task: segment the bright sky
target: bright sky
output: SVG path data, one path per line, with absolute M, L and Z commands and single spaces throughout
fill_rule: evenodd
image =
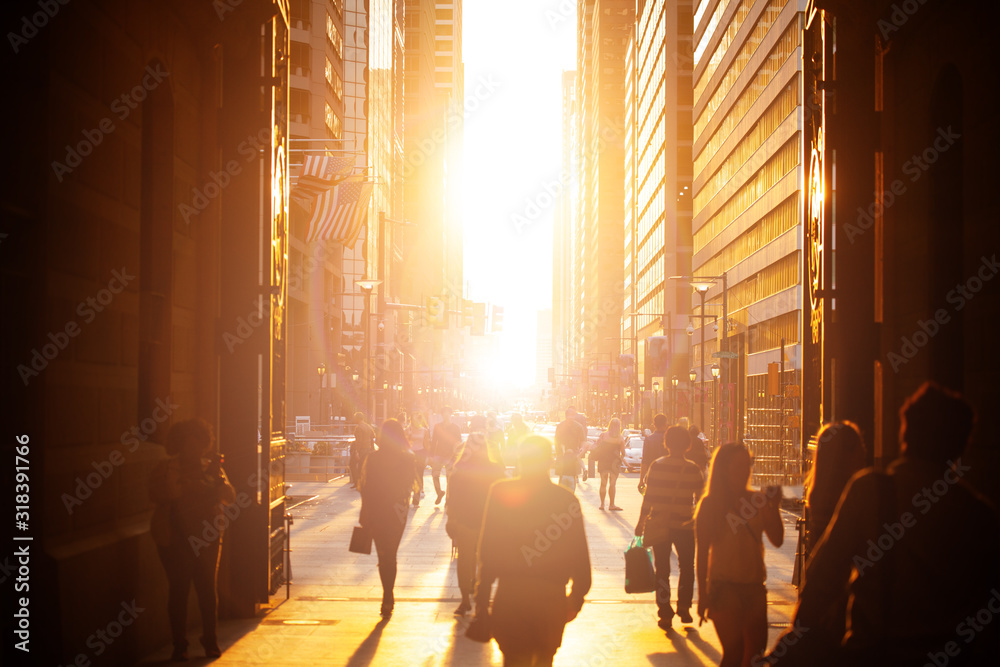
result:
M 575 69 L 575 0 L 464 0 L 463 43 L 465 68 L 464 271 L 471 298 L 505 307 L 501 358 L 495 364 L 501 379 L 524 387 L 535 381 L 536 310 L 551 307 L 553 204 L 544 187 L 558 187 L 562 129 L 561 72 Z

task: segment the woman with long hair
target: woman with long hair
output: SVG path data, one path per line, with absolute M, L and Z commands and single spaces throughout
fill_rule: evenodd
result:
M 397 570 L 397 551 L 404 531 L 410 499 L 415 480 L 415 462 L 402 425 L 393 418 L 383 422 L 376 441 L 378 449 L 370 454 L 365 459 L 361 476 L 361 499 L 360 524 L 371 532 L 378 557 L 378 566 L 383 592 L 380 614 L 384 617 L 391 616 L 394 606 L 394 586 Z
M 764 550 L 762 534 L 766 534 L 774 546 L 782 546 L 784 529 L 780 514 L 780 487 L 754 492 L 749 486 L 752 458 L 746 446 L 741 443 L 728 443 L 717 449 L 712 462 L 707 494 L 700 501 L 696 512 L 697 572 L 699 597 L 698 612 L 702 620 L 709 618 L 713 621 L 723 650 L 720 667 L 747 666 L 766 648 L 767 630 Z
M 860 430 L 857 425 L 849 421 L 839 421 L 824 425 L 817 435 L 817 445 L 815 462 L 805 482 L 806 494 L 805 518 L 806 522 L 806 553 L 811 552 L 822 536 L 831 520 L 842 493 L 851 477 L 865 467 L 866 449 Z
M 615 505 L 616 484 L 620 471 L 622 458 L 625 452 L 625 440 L 622 435 L 621 428 L 621 421 L 617 418 L 612 418 L 609 423 L 605 432 L 600 437 L 594 448 L 598 455 L 596 459 L 600 482 L 599 492 L 600 504 L 599 509 L 603 510 L 605 496 L 607 492 L 609 503 L 608 509 L 614 511 L 622 511 L 621 507 Z

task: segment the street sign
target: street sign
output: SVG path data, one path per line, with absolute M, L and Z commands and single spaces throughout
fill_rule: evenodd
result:
M 719 351 L 712 353 L 711 358 L 738 359 L 738 354 L 730 351 Z

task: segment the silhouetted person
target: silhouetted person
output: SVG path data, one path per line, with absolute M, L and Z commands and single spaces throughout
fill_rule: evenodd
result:
M 831 656 L 837 664 L 1000 665 L 996 612 L 1000 612 L 1000 574 L 1000 521 L 994 508 L 962 480 L 970 469 L 961 458 L 973 426 L 974 412 L 960 395 L 932 383 L 924 383 L 900 409 L 900 457 L 889 466 L 885 474 L 868 469 L 857 474 L 847 486 L 831 522 L 811 557 L 794 622 L 803 627 L 820 627 L 845 590 L 850 595 L 844 636 L 833 641 L 844 646 L 840 654 Z
M 427 465 L 429 444 L 430 438 L 425 418 L 420 411 L 413 414 L 413 419 L 408 431 L 408 440 L 414 455 L 415 464 L 416 484 L 413 495 L 412 504 L 416 508 L 419 504 L 419 499 L 423 496 L 424 488 L 424 471 Z
M 356 412 L 351 419 L 355 425 L 354 438 L 350 448 L 349 460 L 352 482 L 352 488 L 359 488 L 359 481 L 365 459 L 374 450 L 375 434 L 371 426 L 367 423 L 365 415 L 361 412 Z
M 390 419 L 383 423 L 378 436 L 378 450 L 366 457 L 361 478 L 361 491 L 362 505 L 360 515 L 360 524 L 371 531 L 378 558 L 378 567 L 383 590 L 383 596 L 380 613 L 384 617 L 391 615 L 394 607 L 394 586 L 397 570 L 397 552 L 404 530 L 409 508 L 410 498 L 415 482 L 415 463 L 402 427 L 396 420 Z
M 850 479 L 866 465 L 866 449 L 859 428 L 851 421 L 839 421 L 822 426 L 817 435 L 816 460 L 805 482 L 806 496 L 805 516 L 806 524 L 806 545 L 807 553 L 812 551 L 825 531 L 832 518 L 839 500 Z
M 704 487 L 704 478 L 699 467 L 683 456 L 690 442 L 688 434 L 682 427 L 674 426 L 665 431 L 666 455 L 655 459 L 651 464 L 645 478 L 646 488 L 634 534 L 644 536 L 643 545 L 653 548 L 657 584 L 656 599 L 660 629 L 668 630 L 675 612 L 670 603 L 670 566 L 671 548 L 676 549 L 679 573 L 676 613 L 683 623 L 692 623 L 690 609 L 693 600 L 695 544 L 693 520 L 694 506 Z
M 601 434 L 590 455 L 596 454 L 597 466 L 597 471 L 600 476 L 599 498 L 600 502 L 599 509 L 604 510 L 605 493 L 609 502 L 608 509 L 614 511 L 622 511 L 621 507 L 615 505 L 617 479 L 620 473 L 621 461 L 624 454 L 624 439 L 622 435 L 620 421 L 616 417 L 609 422 L 606 432 Z
M 449 478 L 446 500 L 447 523 L 446 529 L 457 550 L 457 575 L 462 600 L 455 614 L 463 614 L 471 610 L 471 597 L 474 589 L 476 569 L 476 554 L 486 501 L 491 484 L 505 477 L 504 467 L 490 460 L 485 434 L 476 428 L 480 425 L 474 423 L 457 462 Z
M 446 494 L 440 483 L 440 474 L 444 467 L 446 476 L 450 471 L 459 447 L 462 441 L 461 431 L 458 425 L 452 422 L 452 411 L 450 407 L 444 407 L 441 412 L 442 421 L 435 425 L 432 433 L 430 466 L 433 483 L 437 495 L 435 505 L 439 504 Z
M 685 456 L 701 468 L 703 473 L 707 473 L 710 460 L 710 455 L 705 441 L 702 436 L 702 432 L 699 426 L 693 425 L 688 428 L 690 439 L 690 444 Z
M 169 458 L 159 463 L 151 472 L 148 489 L 151 501 L 156 505 L 151 521 L 150 529 L 168 580 L 168 609 L 173 645 L 173 660 L 186 660 L 188 595 L 193 582 L 198 599 L 202 623 L 201 643 L 208 658 L 222 655 L 217 640 L 217 576 L 222 537 L 218 519 L 223 516 L 222 505 L 235 502 L 235 490 L 228 482 L 218 455 L 209 460 L 203 458 L 213 449 L 214 439 L 211 426 L 202 419 L 191 419 L 174 424 L 167 437 L 166 448 Z
M 772 544 L 779 547 L 783 543 L 784 527 L 780 514 L 780 489 L 754 492 L 749 487 L 752 458 L 746 446 L 740 443 L 728 443 L 718 448 L 713 459 L 707 494 L 702 497 L 696 513 L 697 573 L 699 596 L 698 612 L 701 619 L 710 618 L 714 623 L 723 651 L 721 667 L 754 665 L 767 644 L 766 575 L 762 534 L 766 533 Z
M 476 590 L 476 616 L 489 612 L 492 631 L 507 666 L 550 665 L 561 642 L 565 624 L 577 616 L 591 585 L 591 571 L 581 507 L 573 493 L 551 482 L 549 472 L 552 461 L 552 446 L 543 436 L 531 435 L 522 440 L 519 451 L 520 478 L 495 482 L 487 499 L 479 548 L 479 568 Z M 498 581 L 496 594 L 490 609 L 491 589 L 494 580 Z M 571 592 L 567 597 L 566 586 L 572 580 Z
M 511 425 L 507 437 L 507 446 L 504 450 L 503 457 L 503 464 L 516 467 L 517 453 L 519 444 L 522 439 L 531 433 L 531 430 L 524 421 L 523 416 L 519 413 L 513 413 L 511 416 Z
M 586 440 L 587 431 L 585 425 L 581 423 L 580 416 L 575 407 L 571 406 L 565 410 L 566 418 L 557 425 L 554 437 L 554 449 L 556 473 L 559 478 L 572 477 L 574 483 L 579 470 L 579 459 L 581 450 Z
M 665 434 L 667 430 L 667 418 L 665 414 L 659 413 L 653 417 L 654 431 L 643 439 L 642 459 L 640 469 L 639 482 L 638 486 L 641 493 L 645 487 L 647 472 L 654 461 L 667 454 L 667 450 L 664 441 Z

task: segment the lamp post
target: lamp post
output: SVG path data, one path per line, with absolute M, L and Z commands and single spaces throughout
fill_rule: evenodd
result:
M 654 417 L 659 411 L 659 393 L 660 385 L 658 381 L 654 381 L 653 384 L 653 409 Z
M 679 420 L 677 405 L 677 389 L 679 382 L 677 375 L 673 375 L 671 379 L 672 393 L 672 411 L 673 415 L 672 423 L 676 424 Z
M 697 379 L 697 375 L 696 370 L 692 368 L 689 373 L 689 381 L 690 379 L 689 388 L 689 416 L 693 419 L 693 399 L 694 385 Z
M 317 369 L 317 373 L 319 380 L 319 391 L 318 396 L 319 404 L 318 417 L 317 422 L 323 419 L 323 412 L 324 414 L 322 397 L 323 379 L 327 369 L 325 363 L 320 363 Z
M 366 279 L 355 282 L 363 290 L 367 302 L 368 310 L 365 320 L 365 349 L 366 347 L 364 373 L 365 407 L 370 419 L 375 419 L 374 408 L 374 398 L 372 368 L 371 316 L 373 315 L 371 297 L 376 287 L 381 284 L 381 280 L 370 280 Z
M 718 425 L 719 421 L 717 399 L 717 393 L 718 381 L 721 374 L 721 369 L 718 363 L 714 363 L 711 368 L 711 372 L 713 377 L 713 441 L 716 447 L 718 446 Z

